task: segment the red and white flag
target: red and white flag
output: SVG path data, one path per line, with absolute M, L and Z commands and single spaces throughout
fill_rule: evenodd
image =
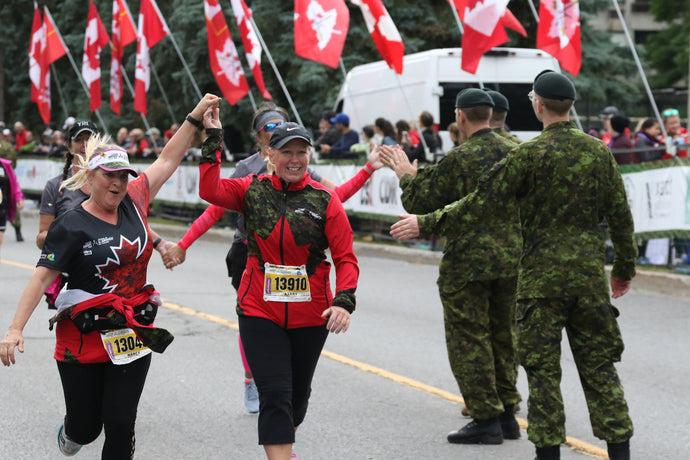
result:
M 30 42 L 30 46 L 28 54 L 29 58 L 29 72 L 31 83 L 31 101 L 39 104 L 39 93 L 41 85 L 42 63 L 42 52 L 45 46 L 45 31 L 39 8 L 36 2 L 34 2 L 34 15 Z
M 395 70 L 397 74 L 402 74 L 403 70 L 403 66 L 404 46 L 400 35 L 396 27 L 381 0 L 351 0 L 352 3 L 360 7 L 368 29 L 379 52 L 390 68 Z
M 232 39 L 221 8 L 217 0 L 205 0 L 204 6 L 206 21 L 210 64 L 213 74 L 224 97 L 230 104 L 234 105 L 249 92 L 249 87 L 244 74 L 237 50 Z
M 295 52 L 299 56 L 322 63 L 331 67 L 336 68 L 341 57 L 349 26 L 349 10 L 343 0 L 295 0 L 294 27 Z
M 121 104 L 123 91 L 122 78 L 122 68 L 121 63 L 124 52 L 124 47 L 130 43 L 136 40 L 137 36 L 134 23 L 128 8 L 124 0 L 113 0 L 112 41 L 112 47 L 110 77 L 110 104 L 112 111 L 119 115 L 121 114 Z
M 146 115 L 147 109 L 147 103 L 146 98 L 148 90 L 150 86 L 150 63 L 149 50 L 170 33 L 167 25 L 155 1 L 156 0 L 141 0 L 137 34 L 138 39 L 138 43 L 135 74 L 135 89 L 134 108 L 136 111 Z
M 253 28 L 250 20 L 252 15 L 251 11 L 247 6 L 243 0 L 231 0 L 231 4 L 240 32 L 246 56 L 257 86 L 265 99 L 272 99 L 270 93 L 266 90 L 264 81 L 260 66 L 261 62 L 261 53 L 262 49 L 256 34 Z
M 537 48 L 541 49 L 558 59 L 563 69 L 575 76 L 579 73 L 581 65 L 581 43 L 579 9 L 579 0 L 551 0 L 540 2 L 539 21 L 537 32 Z
M 110 41 L 108 34 L 103 24 L 92 0 L 90 0 L 90 4 L 84 43 L 84 53 L 82 67 L 82 75 L 86 84 L 89 89 L 90 99 L 90 109 L 92 112 L 98 109 L 101 104 L 101 79 L 100 52 Z
M 33 59 L 37 60 L 40 71 L 37 90 L 34 94 L 33 83 L 37 71 L 30 69 L 30 74 L 32 81 L 32 99 L 38 106 L 41 117 L 45 124 L 49 124 L 51 117 L 50 65 L 50 64 L 66 54 L 67 50 L 61 38 L 47 7 L 44 8 L 43 22 L 38 32 L 32 34 Z M 34 39 L 41 45 L 40 50 L 37 55 L 34 47 Z M 40 13 L 37 15 L 35 10 L 34 19 L 34 28 L 36 24 L 36 18 L 40 19 Z M 36 68 L 35 64 L 31 63 L 30 57 L 30 65 Z
M 67 54 L 67 49 L 62 38 L 46 5 L 44 8 L 44 19 L 46 42 L 45 51 L 43 56 L 46 66 L 50 65 L 58 59 Z
M 505 43 L 509 38 L 503 27 L 511 28 L 526 37 L 526 31 L 513 15 L 507 9 L 508 0 L 465 0 L 465 12 L 459 16 L 464 19 L 465 28 L 462 40 L 462 69 L 470 73 L 475 73 L 482 55 L 494 47 Z M 456 8 L 459 1 L 454 0 Z

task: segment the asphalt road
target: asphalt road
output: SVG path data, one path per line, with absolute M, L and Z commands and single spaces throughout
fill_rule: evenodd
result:
M 461 416 L 458 390 L 447 363 L 441 307 L 436 288 L 437 267 L 433 264 L 435 257 L 408 250 L 381 251 L 360 245 L 356 246 L 361 269 L 357 309 L 348 333 L 330 337 L 316 373 L 309 412 L 297 435 L 295 450 L 299 459 L 532 459 L 534 450 L 523 429 L 522 438 L 499 446 L 464 446 L 447 444 L 446 433 L 470 421 Z M 216 232 L 191 246 L 185 265 L 166 272 L 156 252 L 149 267 L 149 280 L 155 284 L 168 304 L 159 314 L 157 324 L 172 331 L 177 338 L 163 355 L 155 355 L 139 409 L 136 459 L 264 459 L 256 435 L 257 416 L 246 413 L 243 404 L 243 371 L 238 351 L 234 292 L 225 273 L 224 258 L 229 245 L 229 232 Z M 633 284 L 633 290 L 616 304 L 621 311 L 620 323 L 627 348 L 619 367 L 636 430 L 632 443 L 634 459 L 687 459 L 690 452 L 689 412 L 690 351 L 690 303 L 683 288 L 660 293 L 640 289 L 642 282 Z M 59 459 L 54 437 L 65 409 L 58 375 L 53 359 L 54 335 L 46 328 L 50 312 L 40 303 L 25 331 L 26 351 L 13 368 L 0 368 L 0 459 Z M 5 331 L 39 254 L 32 240 L 37 228 L 37 217 L 29 212 L 24 220 L 25 243 L 16 243 L 9 227 L 0 254 L 0 335 Z M 562 446 L 563 459 L 604 458 L 604 443 L 593 437 L 579 381 L 566 341 L 563 358 L 563 392 L 571 444 L 583 447 L 586 453 Z M 83 448 L 76 458 L 99 459 L 103 437 Z M 522 369 L 518 384 L 525 400 L 528 392 Z M 161 228 L 163 236 L 179 237 L 179 230 Z M 526 419 L 526 401 L 518 417 Z

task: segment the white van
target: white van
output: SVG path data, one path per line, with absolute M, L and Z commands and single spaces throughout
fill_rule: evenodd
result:
M 422 111 L 430 111 L 439 127 L 445 152 L 452 146 L 446 127 L 456 119 L 454 113 L 456 94 L 466 87 L 485 87 L 499 91 L 508 98 L 510 105 L 507 121 L 508 128 L 516 135 L 526 141 L 541 132 L 542 126 L 534 115 L 527 95 L 537 74 L 546 69 L 560 72 L 558 60 L 538 49 L 494 48 L 482 57 L 475 75 L 461 70 L 461 48 L 447 48 L 425 51 L 404 56 L 403 75 L 397 75 L 383 60 L 354 67 L 348 73 L 337 100 L 335 110 L 346 113 L 350 118 L 350 127 L 358 131 L 367 124 L 373 124 L 376 118 L 384 117 L 394 124 L 400 119 L 415 120 Z

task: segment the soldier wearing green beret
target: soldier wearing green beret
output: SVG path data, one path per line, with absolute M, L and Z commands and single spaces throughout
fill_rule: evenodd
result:
M 514 326 L 516 277 L 521 245 L 517 207 L 508 201 L 505 206 L 495 207 L 492 218 L 484 220 L 467 233 L 448 239 L 439 271 L 438 287 L 444 310 L 446 340 L 450 364 L 472 422 L 448 435 L 448 442 L 467 444 L 500 444 L 505 439 L 520 438 L 520 430 L 514 415 L 514 406 L 522 399 L 516 387 L 517 367 Z M 402 204 L 408 212 L 421 213 L 432 212 L 462 198 L 474 189 L 480 177 L 505 157 L 517 145 L 491 131 L 489 122 L 494 104 L 490 96 L 480 89 L 464 89 L 458 96 L 456 102 L 456 122 L 467 141 L 452 150 L 436 165 L 415 171 L 403 153 L 395 156 L 394 149 L 383 147 L 383 155 L 399 177 L 402 190 Z
M 494 107 L 491 119 L 490 120 L 490 127 L 499 135 L 517 144 L 523 142 L 518 137 L 512 134 L 505 129 L 507 114 L 509 110 L 509 101 L 504 95 L 497 91 L 485 89 L 494 102 Z
M 455 236 L 471 233 L 474 227 L 493 215 L 497 206 L 509 201 L 518 202 L 523 240 L 523 249 L 518 273 L 517 306 L 518 354 L 527 374 L 529 389 L 528 438 L 536 445 L 537 459 L 560 459 L 559 445 L 566 441 L 564 408 L 560 390 L 561 369 L 560 360 L 562 331 L 565 327 L 587 401 L 594 435 L 606 441 L 610 460 L 626 460 L 630 458 L 629 440 L 634 432 L 623 390 L 614 363 L 620 360 L 624 344 L 617 322 L 618 310 L 611 305 L 604 265 L 605 243 L 598 224 L 606 217 L 615 251 L 615 257 L 611 277 L 612 298 L 618 298 L 628 291 L 635 273 L 636 249 L 633 238 L 633 219 L 627 202 L 624 185 L 613 156 L 603 143 L 577 129 L 567 116 L 576 98 L 574 85 L 561 74 L 551 72 L 538 75 L 529 96 L 536 116 L 545 125 L 542 134 L 520 145 L 480 181 L 476 190 L 463 199 L 436 212 L 420 216 L 407 216 L 392 226 L 391 235 L 401 239 L 433 233 Z

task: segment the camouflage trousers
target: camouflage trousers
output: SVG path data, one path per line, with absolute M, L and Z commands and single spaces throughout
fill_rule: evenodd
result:
M 514 325 L 516 277 L 468 282 L 458 289 L 452 290 L 448 289 L 449 283 L 440 283 L 440 294 L 443 306 L 447 349 L 451 368 L 465 402 L 468 411 L 473 418 L 483 420 L 498 416 L 508 407 L 521 401 L 521 397 L 516 387 L 518 361 L 515 349 L 515 334 Z
M 528 438 L 538 447 L 558 445 L 566 440 L 564 407 L 560 388 L 561 374 L 561 341 L 563 328 L 565 328 L 587 403 L 594 435 L 607 442 L 618 443 L 628 440 L 633 435 L 633 428 L 621 383 L 613 363 L 619 361 L 624 347 L 620 331 L 616 319 L 618 312 L 610 303 L 608 294 L 590 296 L 530 299 L 520 299 L 517 304 L 518 351 L 521 365 L 525 368 L 529 387 L 528 410 Z

